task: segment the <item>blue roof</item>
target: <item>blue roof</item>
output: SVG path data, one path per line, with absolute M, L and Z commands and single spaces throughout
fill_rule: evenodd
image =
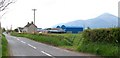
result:
M 68 26 L 62 25 L 61 28 L 84 28 L 80 26 Z
M 75 33 L 82 32 L 84 28 L 80 26 L 67 26 L 63 25 L 59 28 L 63 28 L 62 29 L 66 31 L 64 32 L 72 31 L 70 32 Z M 58 28 L 57 26 L 56 28 Z
M 64 27 L 67 28 L 84 28 L 82 27 Z

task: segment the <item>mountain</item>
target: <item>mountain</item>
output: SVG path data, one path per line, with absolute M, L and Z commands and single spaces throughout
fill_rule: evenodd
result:
M 64 25 L 69 26 L 73 26 L 80 27 L 78 26 L 82 27 L 80 26 L 84 27 L 97 28 L 108 28 L 117 26 L 118 22 L 118 17 L 117 17 L 113 15 L 108 13 L 105 13 L 95 18 L 86 20 L 77 20 L 66 23 L 64 23 Z M 61 25 L 60 24 L 60 26 L 61 26 Z
M 86 26 L 88 26 L 92 28 L 108 28 L 117 26 L 118 21 L 118 17 L 117 17 L 113 15 L 108 13 L 105 13 L 97 17 L 92 19 L 88 19 L 86 22 Z

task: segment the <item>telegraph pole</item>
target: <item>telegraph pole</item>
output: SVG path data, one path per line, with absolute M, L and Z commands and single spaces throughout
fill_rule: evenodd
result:
M 12 31 L 12 24 L 10 30 Z
M 32 9 L 34 12 L 34 26 L 35 24 L 35 11 L 38 9 Z M 34 29 L 34 34 L 35 32 L 35 27 Z
M 38 9 L 32 9 L 34 12 L 34 25 L 35 23 L 35 11 Z

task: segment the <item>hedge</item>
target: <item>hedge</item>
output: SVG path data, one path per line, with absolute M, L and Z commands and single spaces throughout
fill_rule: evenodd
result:
M 120 41 L 119 43 L 120 37 L 120 28 L 105 28 L 107 29 L 103 28 L 105 29 L 90 29 L 83 31 L 82 36 L 82 41 L 80 45 L 79 43 L 79 47 L 77 49 L 78 51 L 83 52 L 91 53 L 96 54 L 102 56 L 104 56 L 106 58 L 105 56 L 116 56 L 120 55 L 120 49 L 119 51 L 120 47 L 119 48 L 120 44 Z M 115 57 L 110 57 L 113 58 L 117 58 Z
M 113 43 L 120 43 L 119 40 L 120 42 L 120 28 L 107 28 L 109 29 L 105 28 L 107 29 L 94 29 L 90 30 L 92 29 L 86 30 L 83 32 L 83 37 L 87 39 L 89 41 L 96 42 L 100 42 Z

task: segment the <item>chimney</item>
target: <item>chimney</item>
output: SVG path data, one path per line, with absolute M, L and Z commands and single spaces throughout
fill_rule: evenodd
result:
M 33 24 L 33 21 L 30 23 Z
M 29 23 L 30 22 L 26 23 L 29 24 Z

